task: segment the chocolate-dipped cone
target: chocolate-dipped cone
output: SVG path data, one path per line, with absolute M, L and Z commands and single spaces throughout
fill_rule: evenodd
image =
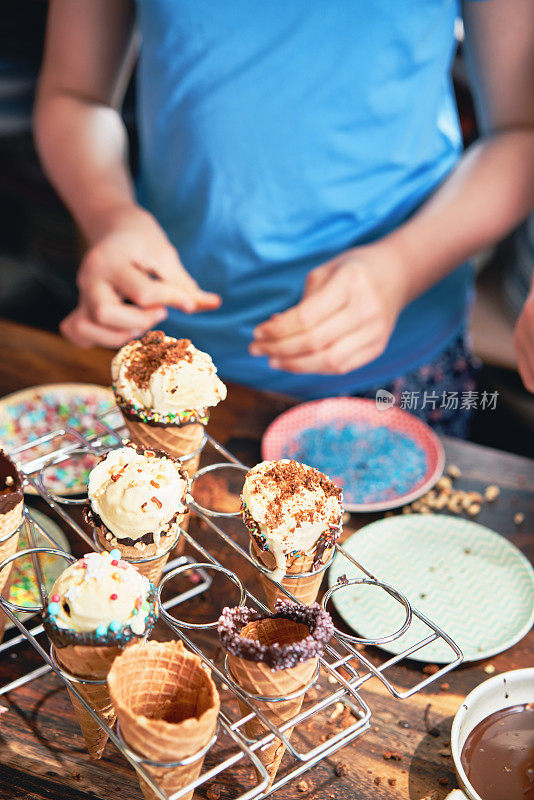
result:
M 301 709 L 306 689 L 317 671 L 318 659 L 324 645 L 331 637 L 333 628 L 330 616 L 316 604 L 310 608 L 287 601 L 277 601 L 273 616 L 267 616 L 246 608 L 224 609 L 218 628 L 220 639 L 227 652 L 229 675 L 247 694 L 273 698 L 295 696 L 279 702 L 250 698 L 273 724 L 280 726 L 294 718 Z M 273 783 L 285 750 L 283 742 L 275 737 L 270 744 L 255 752 L 267 771 L 270 779 L 269 786 Z M 244 725 L 244 732 L 249 738 L 258 739 L 269 733 L 269 728 L 256 716 Z M 239 703 L 242 716 L 250 714 L 250 707 L 240 699 Z M 289 740 L 293 727 L 283 733 Z

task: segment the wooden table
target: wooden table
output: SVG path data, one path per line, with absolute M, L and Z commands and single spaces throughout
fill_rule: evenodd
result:
M 284 799 L 297 798 L 378 800 L 382 798 L 441 799 L 456 785 L 448 746 L 451 720 L 462 698 L 493 671 L 497 673 L 533 664 L 534 636 L 532 632 L 507 652 L 488 660 L 464 666 L 405 702 L 393 699 L 376 679 L 365 684 L 362 694 L 373 710 L 371 730 L 303 776 L 304 785 L 295 780 L 277 794 Z M 111 744 L 107 746 L 102 762 L 91 762 L 86 752 L 64 687 L 56 676 L 50 674 L 0 699 L 6 710 L 0 718 L 0 800 L 87 800 L 91 798 L 133 800 L 141 797 L 134 772 Z M 448 463 L 455 463 L 463 471 L 457 486 L 481 491 L 488 483 L 498 483 L 502 489 L 498 502 L 484 507 L 477 520 L 500 532 L 530 557 L 534 557 L 534 470 L 530 460 L 451 439 L 445 441 Z M 55 335 L 0 321 L 0 346 L 3 356 L 0 377 L 0 396 L 31 385 L 59 381 L 79 381 L 109 384 L 109 351 L 76 349 Z M 263 394 L 238 386 L 230 387 L 228 400 L 214 411 L 209 431 L 249 464 L 259 460 L 259 441 L 267 424 L 292 403 L 286 399 Z M 31 648 L 20 648 L 15 659 L 5 657 L 0 665 L 1 684 L 20 674 L 20 664 L 40 664 Z M 423 664 L 407 662 L 392 671 L 392 678 L 399 687 L 411 686 L 423 678 Z M 236 796 L 236 787 L 228 777 L 222 776 L 215 781 L 211 796 L 226 800 Z M 513 515 L 520 510 L 526 517 L 521 527 L 514 524 Z M 352 530 L 374 517 L 351 519 Z M 347 774 L 336 776 L 335 766 L 343 761 Z M 401 760 L 385 760 L 383 754 L 393 750 Z M 367 653 L 373 660 L 384 658 L 371 648 Z M 207 786 L 202 786 L 198 796 L 207 797 Z M 214 607 L 211 613 L 214 619 L 220 608 Z

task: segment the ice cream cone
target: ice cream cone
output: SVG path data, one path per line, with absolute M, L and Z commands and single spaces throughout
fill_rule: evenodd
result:
M 94 646 L 72 645 L 55 649 L 55 655 L 57 662 L 66 672 L 80 679 L 97 680 L 103 682 L 98 684 L 86 683 L 73 683 L 76 689 L 109 727 L 113 726 L 116 717 L 106 682 L 107 675 L 115 658 L 121 653 L 120 647 L 110 646 Z M 102 729 L 75 695 L 67 688 L 90 755 L 95 759 L 100 759 L 109 735 Z
M 67 688 L 90 754 L 98 760 L 102 755 L 108 736 L 74 693 L 74 688 L 109 728 L 114 724 L 115 716 L 106 681 L 107 675 L 115 658 L 132 643 L 143 639 L 151 632 L 157 617 L 157 601 L 155 588 L 132 566 L 121 561 L 118 553 L 96 553 L 92 552 L 71 564 L 56 580 L 50 592 L 48 603 L 43 614 L 43 626 L 53 646 L 53 654 L 59 667 L 66 672 Z
M 119 551 L 123 560 L 134 563 L 141 574 L 157 585 L 171 550 L 179 543 L 180 527 L 188 514 L 187 499 L 191 480 L 178 460 L 158 449 L 139 447 L 132 443 L 126 443 L 123 447 L 111 450 L 100 460 L 90 472 L 88 482 L 88 503 L 84 510 L 85 521 L 93 526 L 95 544 L 102 549 Z
M 283 577 L 281 583 L 296 599 L 300 603 L 304 605 L 311 605 L 316 599 L 324 576 L 324 572 L 334 551 L 332 547 L 325 551 L 321 559 L 319 568 L 313 572 L 315 556 L 315 551 L 296 557 L 289 557 L 286 562 L 286 576 L 296 576 L 304 573 L 308 573 L 301 578 L 295 577 Z M 260 580 L 269 608 L 273 611 L 277 598 L 286 599 L 287 597 L 267 576 L 264 572 L 260 570 Z M 268 570 L 272 569 L 274 565 L 274 560 L 269 552 L 260 550 L 254 538 L 251 538 L 251 553 L 258 563 Z
M 120 551 L 122 559 L 127 562 L 134 562 L 134 565 L 142 575 L 149 579 L 156 587 L 159 583 L 163 570 L 169 558 L 171 551 L 180 540 L 175 533 L 168 536 L 161 536 L 159 548 L 154 544 L 148 545 L 141 551 L 136 547 L 121 544 L 121 540 L 114 537 L 108 540 L 107 536 L 110 532 L 102 526 L 94 529 L 94 535 L 97 545 L 106 551 L 116 550 Z M 138 561 L 146 558 L 150 559 L 146 561 Z M 158 552 L 163 553 L 158 556 Z
M 165 767 L 142 764 L 157 785 L 169 795 L 179 790 L 199 776 L 204 759 L 202 750 L 208 746 L 214 735 L 220 703 L 215 684 L 199 658 L 185 649 L 181 641 L 164 642 L 151 642 L 130 647 L 116 660 L 108 676 L 108 684 L 119 722 L 121 735 L 128 746 L 144 758 L 157 762 L 175 762 L 190 758 L 201 752 L 199 758 L 186 765 Z M 157 796 L 140 777 L 141 788 L 146 800 L 154 800 Z M 189 800 L 193 794 L 192 790 L 182 800 Z
M 132 442 L 146 449 L 162 450 L 174 458 L 178 458 L 192 480 L 199 466 L 200 452 L 188 459 L 183 458 L 201 447 L 205 430 L 204 426 L 200 423 L 161 425 L 147 423 L 125 416 L 125 422 Z
M 313 658 L 298 664 L 292 668 L 273 672 L 265 663 L 249 661 L 228 653 L 228 664 L 231 675 L 241 688 L 250 694 L 275 697 L 279 696 L 283 697 L 301 691 L 303 692 L 293 699 L 276 702 L 255 701 L 259 709 L 278 727 L 298 714 L 301 709 L 304 697 L 303 689 L 311 680 L 317 667 L 317 658 Z M 277 644 L 281 645 L 292 644 L 308 635 L 309 631 L 305 625 L 281 618 L 259 620 L 249 623 L 242 631 L 242 635 L 249 637 L 267 645 Z M 256 753 L 269 774 L 271 786 L 286 748 L 280 739 L 275 738 L 271 744 Z M 270 731 L 257 716 L 244 725 L 244 732 L 250 739 L 260 739 Z M 250 708 L 245 702 L 239 701 L 240 709 L 243 716 L 250 714 Z M 290 728 L 283 733 L 289 739 L 293 729 Z
M 218 622 L 219 639 L 227 652 L 228 675 L 237 683 L 252 702 L 278 728 L 291 721 L 300 711 L 307 688 L 313 683 L 318 666 L 318 658 L 333 632 L 333 623 L 327 612 L 316 604 L 309 607 L 290 601 L 277 601 L 274 614 L 264 614 L 245 607 L 225 608 Z M 270 744 L 255 751 L 268 773 L 272 785 L 285 750 L 282 740 L 275 737 Z M 244 732 L 249 738 L 262 739 L 271 730 L 256 716 L 244 724 Z M 240 708 L 243 715 L 249 715 L 251 710 L 245 702 L 240 700 Z M 292 726 L 284 731 L 284 737 L 289 738 L 293 730 Z

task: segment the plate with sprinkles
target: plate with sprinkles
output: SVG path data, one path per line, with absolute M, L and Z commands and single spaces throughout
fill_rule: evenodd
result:
M 390 407 L 385 410 L 378 409 L 374 400 L 341 397 L 307 402 L 288 410 L 274 420 L 265 432 L 262 442 L 262 456 L 264 460 L 293 459 L 317 468 L 343 487 L 345 509 L 351 512 L 374 512 L 395 508 L 411 502 L 424 494 L 436 483 L 443 471 L 445 460 L 443 447 L 437 435 L 423 422 L 402 409 Z
M 0 399 L 0 446 L 8 452 L 19 446 L 65 426 L 70 426 L 85 434 L 95 432 L 95 416 L 114 406 L 114 398 L 111 389 L 98 385 L 78 383 L 64 383 L 36 386 L 11 394 Z M 62 495 L 84 494 L 89 471 L 94 464 L 94 458 L 89 455 L 70 459 L 58 465 L 46 469 L 46 487 L 55 494 Z M 55 439 L 53 443 L 46 443 L 27 450 L 15 458 L 20 466 L 61 446 L 63 440 Z M 31 487 L 26 486 L 24 491 L 34 493 Z
M 12 572 L 13 576 L 9 596 L 10 601 L 22 606 L 35 605 L 40 603 L 40 594 L 31 557 L 26 557 L 15 560 Z M 39 561 L 47 590 L 52 586 L 55 580 L 65 569 L 66 563 L 63 559 L 51 554 L 40 554 Z M 31 507 L 29 510 L 36 522 L 44 528 L 64 551 L 70 552 L 68 540 L 57 523 L 43 513 Z M 38 529 L 34 527 L 33 534 L 35 547 L 42 547 L 53 548 L 54 546 Z M 28 541 L 25 529 L 23 528 L 19 538 L 18 551 L 26 549 L 31 546 Z M 6 627 L 11 627 L 13 623 L 7 622 Z

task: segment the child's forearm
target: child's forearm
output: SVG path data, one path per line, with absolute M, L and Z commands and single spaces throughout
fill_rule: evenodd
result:
M 534 129 L 519 128 L 493 135 L 469 148 L 454 171 L 434 194 L 409 221 L 383 240 L 383 244 L 389 246 L 402 266 L 406 296 L 402 299 L 404 306 L 479 250 L 499 240 L 517 225 L 534 206 Z
M 126 134 L 120 115 L 112 108 L 59 91 L 53 92 L 44 91 L 38 98 L 35 114 L 35 138 L 42 163 L 50 180 L 74 216 L 89 242 L 94 242 L 105 233 L 117 212 L 135 202 L 131 178 L 127 165 L 127 143 Z

